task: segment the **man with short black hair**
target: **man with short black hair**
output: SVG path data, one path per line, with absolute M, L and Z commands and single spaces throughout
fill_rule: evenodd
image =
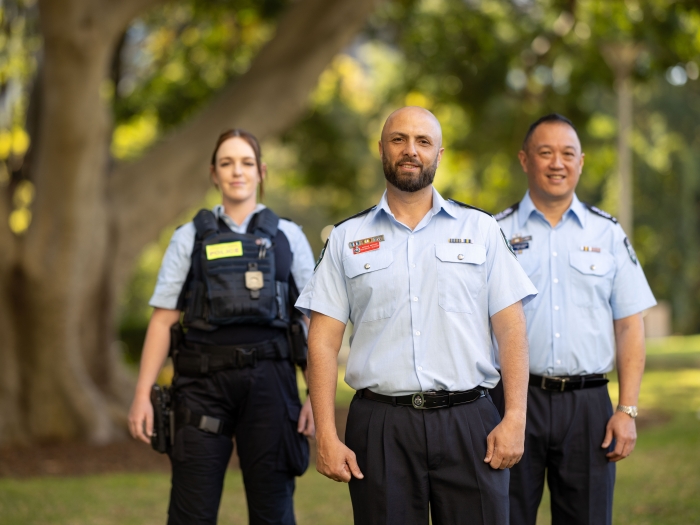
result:
M 579 139 L 571 121 L 556 113 L 538 119 L 528 131 L 518 156 L 530 188 L 522 200 L 496 216 L 522 266 L 539 291 L 538 296 L 525 306 L 530 354 L 530 375 L 524 459 L 510 471 L 511 525 L 534 525 L 544 486 L 545 472 L 551 492 L 552 525 L 610 525 L 616 462 L 628 456 L 635 447 L 637 403 L 645 359 L 642 311 L 656 304 L 633 249 L 622 228 L 611 215 L 578 200 L 575 191 L 585 161 Z M 612 370 L 616 358 L 619 382 L 619 405 L 613 414 L 605 375 Z M 498 388 L 492 394 L 499 404 Z

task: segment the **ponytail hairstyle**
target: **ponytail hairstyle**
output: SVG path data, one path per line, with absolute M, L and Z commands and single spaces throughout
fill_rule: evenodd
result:
M 211 166 L 214 170 L 216 166 L 216 155 L 222 143 L 232 138 L 240 138 L 250 145 L 254 153 L 257 166 L 257 170 L 260 177 L 259 190 L 260 201 L 262 201 L 264 197 L 261 157 L 261 150 L 259 142 L 255 136 L 249 132 L 238 128 L 232 128 L 234 129 L 229 129 L 220 134 L 216 142 L 216 145 L 211 158 Z

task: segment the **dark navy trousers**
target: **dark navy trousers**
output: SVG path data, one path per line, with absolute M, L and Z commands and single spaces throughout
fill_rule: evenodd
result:
M 232 422 L 246 493 L 250 524 L 294 525 L 295 521 L 293 507 L 294 477 L 302 474 L 308 466 L 309 452 L 307 439 L 296 431 L 301 406 L 298 395 L 295 369 L 289 361 L 262 360 L 255 367 L 221 371 L 202 378 L 178 377 L 174 383 L 176 400 L 193 411 Z M 216 524 L 226 469 L 233 449 L 233 442 L 229 437 L 208 433 L 191 426 L 185 426 L 176 433 L 175 445 L 170 455 L 172 467 L 172 484 L 168 525 Z
M 472 403 L 448 408 L 421 410 L 373 401 L 356 395 L 351 404 L 346 431 L 346 445 L 356 453 L 358 464 L 365 477 L 361 480 L 353 478 L 349 484 L 355 525 L 427 525 L 431 516 L 433 525 L 508 525 L 508 470 L 494 470 L 484 462 L 487 436 L 500 421 L 499 413 L 487 396 Z
M 510 525 L 535 525 L 537 513 L 542 497 L 546 477 L 551 496 L 552 525 L 610 525 L 612 521 L 612 507 L 615 476 L 615 463 L 609 462 L 605 454 L 614 449 L 614 443 L 607 449 L 601 448 L 607 423 L 614 412 L 606 386 L 563 392 L 546 391 L 532 384 L 528 389 L 527 418 L 524 456 L 520 462 L 511 469 L 510 494 Z M 491 393 L 496 406 L 504 408 L 502 382 Z

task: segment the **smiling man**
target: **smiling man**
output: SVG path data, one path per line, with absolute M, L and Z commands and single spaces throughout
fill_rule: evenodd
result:
M 436 118 L 424 108 L 408 107 L 396 111 L 386 120 L 379 144 L 387 188 L 379 204 L 335 225 L 312 278 L 296 305 L 311 317 L 309 340 L 309 370 L 311 398 L 317 427 L 317 470 L 335 481 L 349 481 L 355 524 L 428 525 L 430 514 L 435 525 L 463 523 L 508 525 L 508 468 L 518 462 L 523 448 L 527 378 L 527 348 L 522 305 L 537 293 L 510 250 L 493 216 L 467 205 L 442 198 L 431 185 L 443 154 L 441 128 Z M 338 437 L 333 413 L 337 378 L 337 356 L 348 319 L 354 324 L 345 380 L 357 393 L 350 408 L 344 445 Z M 491 340 L 491 327 L 499 345 L 506 403 L 502 422 L 486 390 L 499 382 Z
M 521 462 L 510 472 L 511 525 L 535 525 L 546 473 L 550 490 L 553 525 L 596 525 L 611 524 L 615 463 L 631 454 L 636 440 L 635 419 L 645 356 L 642 311 L 656 304 L 633 249 L 619 224 L 611 215 L 579 201 L 574 193 L 584 165 L 584 156 L 574 125 L 566 118 L 553 113 L 536 121 L 528 131 L 518 157 L 530 187 L 522 201 L 495 216 L 539 294 L 525 308 L 530 354 L 530 366 L 525 453 Z M 606 373 L 611 371 L 617 357 L 620 403 L 614 413 L 608 393 Z M 497 405 L 500 396 L 497 389 L 493 392 Z

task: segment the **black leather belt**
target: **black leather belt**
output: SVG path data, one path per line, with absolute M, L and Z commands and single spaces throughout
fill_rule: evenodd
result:
M 402 396 L 388 396 L 375 393 L 367 389 L 358 390 L 358 397 L 368 399 L 397 406 L 407 406 L 416 409 L 428 409 L 445 408 L 470 403 L 486 396 L 486 388 L 477 388 L 471 390 L 458 392 L 438 391 L 421 392 Z
M 283 336 L 272 340 L 252 344 L 229 346 L 222 346 L 206 345 L 187 342 L 183 342 L 173 353 L 174 368 L 177 373 L 184 376 L 204 376 L 222 370 L 249 367 L 254 367 L 259 360 L 270 359 L 274 360 L 289 359 L 289 353 L 287 341 Z
M 605 385 L 610 381 L 607 378 L 606 374 L 593 374 L 577 376 L 542 376 L 530 374 L 529 379 L 529 385 L 539 387 L 544 390 L 561 392 L 582 389 L 598 387 Z

